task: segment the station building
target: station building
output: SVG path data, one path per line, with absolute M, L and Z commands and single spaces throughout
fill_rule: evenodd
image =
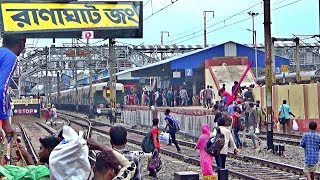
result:
M 173 87 L 175 89 L 183 85 L 186 87 L 191 97 L 199 92 L 206 85 L 205 78 L 205 61 L 220 58 L 239 58 L 239 57 L 247 59 L 247 63 L 253 62 L 252 68 L 255 68 L 255 49 L 235 42 L 230 41 L 222 44 L 191 52 L 185 54 L 160 61 L 143 67 L 139 67 L 117 73 L 117 78 L 118 82 L 123 83 L 125 86 L 130 87 L 134 84 L 143 84 L 152 88 L 156 87 L 161 89 L 169 87 Z M 265 64 L 265 55 L 264 51 L 258 50 L 257 53 L 257 62 L 258 68 L 263 71 Z M 290 63 L 289 59 L 278 56 L 275 56 L 275 68 L 279 68 L 282 65 L 289 65 Z M 104 76 L 99 80 L 108 81 L 108 76 Z

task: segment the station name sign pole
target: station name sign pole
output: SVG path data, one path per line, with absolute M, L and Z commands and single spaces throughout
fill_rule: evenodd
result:
M 267 148 L 269 149 L 273 149 L 273 121 L 272 102 L 272 84 L 273 86 L 272 77 L 272 70 L 271 66 L 272 62 L 272 52 L 271 45 L 272 47 L 271 28 L 271 15 L 270 4 L 270 0 L 264 0 L 264 26 L 265 46 L 265 79 L 266 85 L 265 83 L 266 92 L 266 96 L 267 114 L 266 119 L 267 117 Z

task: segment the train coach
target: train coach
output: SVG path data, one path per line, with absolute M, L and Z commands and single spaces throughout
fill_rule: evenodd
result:
M 108 82 L 104 82 L 102 83 L 92 84 L 93 99 L 94 107 L 94 114 L 99 115 L 108 114 L 110 111 L 110 91 Z M 60 104 L 58 101 L 58 93 L 56 92 L 52 94 L 52 103 L 58 105 L 60 109 L 63 109 L 72 111 L 76 111 L 76 88 L 65 90 L 60 92 Z M 84 86 L 82 87 L 78 87 L 78 111 L 85 113 L 89 113 L 90 101 L 89 102 L 90 90 L 90 86 Z M 121 107 L 124 103 L 124 85 L 120 83 L 116 83 L 116 91 L 117 103 L 117 107 Z
M 313 71 L 303 72 L 303 70 L 300 74 L 301 78 L 301 82 L 299 83 L 304 83 L 308 84 L 309 83 L 313 83 L 320 82 L 320 70 L 315 70 Z M 287 73 L 285 76 L 281 75 L 276 75 L 276 84 L 284 84 L 283 81 L 284 78 L 285 80 L 285 84 L 291 83 L 295 83 L 297 82 L 296 77 L 296 73 Z M 257 79 L 257 83 L 260 84 L 265 84 L 265 77 L 263 76 L 258 78 Z

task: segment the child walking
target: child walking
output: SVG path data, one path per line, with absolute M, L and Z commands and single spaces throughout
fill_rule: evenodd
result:
M 202 127 L 202 134 L 199 138 L 199 139 L 195 148 L 195 150 L 199 149 L 200 151 L 200 163 L 202 171 L 203 178 L 201 179 L 206 180 L 213 180 L 214 178 L 214 174 L 212 166 L 213 162 L 213 157 L 206 153 L 205 148 L 206 145 L 210 137 L 210 128 L 208 124 L 203 124 Z

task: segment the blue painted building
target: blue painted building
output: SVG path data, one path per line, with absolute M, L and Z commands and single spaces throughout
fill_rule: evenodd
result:
M 171 68 L 172 70 L 177 69 L 182 69 L 199 68 L 202 63 L 204 63 L 205 60 L 214 58 L 215 57 L 248 57 L 249 62 L 253 61 L 253 63 L 252 67 L 255 67 L 255 49 L 253 48 L 248 47 L 244 45 L 229 41 L 229 42 L 217 46 L 211 47 L 209 47 L 205 49 L 192 52 L 179 58 L 179 57 L 175 59 L 173 58 L 171 62 Z M 263 68 L 265 67 L 265 55 L 264 51 L 259 50 L 257 51 L 258 61 L 258 67 Z M 281 65 L 287 65 L 291 64 L 289 59 L 278 56 L 276 56 L 275 59 L 276 64 L 275 62 L 276 67 L 281 67 Z
M 179 56 L 177 56 L 142 67 L 138 67 L 128 70 L 117 73 L 118 81 L 133 81 L 138 82 L 140 78 L 138 77 L 153 77 L 158 76 L 163 78 L 161 79 L 170 79 L 178 83 L 185 82 L 185 78 L 187 74 L 185 70 L 191 69 L 193 74 L 200 75 L 204 72 L 200 72 L 200 70 L 206 60 L 211 59 L 215 57 L 248 57 L 249 62 L 253 61 L 253 67 L 255 67 L 255 49 L 235 42 L 229 41 L 229 42 L 199 50 L 190 52 Z M 275 65 L 277 69 L 283 65 L 289 65 L 291 60 L 279 56 L 275 56 Z M 258 68 L 265 68 L 265 55 L 264 51 L 259 50 L 257 51 L 258 59 Z M 98 77 L 99 80 L 108 80 L 110 74 L 103 72 L 101 72 Z M 177 79 L 172 78 L 173 74 L 176 71 L 181 73 L 181 78 Z

